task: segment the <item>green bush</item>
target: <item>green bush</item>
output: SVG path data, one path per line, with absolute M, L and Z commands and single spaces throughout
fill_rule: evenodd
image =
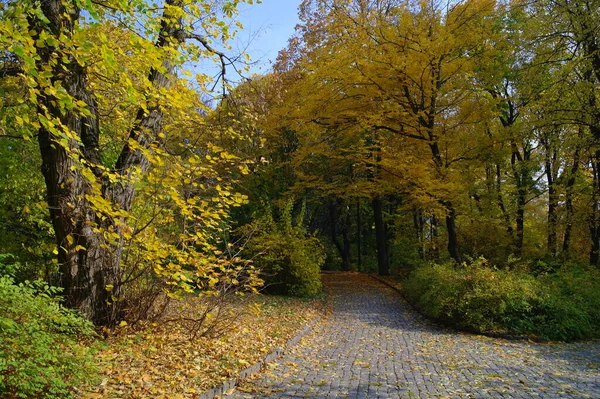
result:
M 568 340 L 592 337 L 600 337 L 600 271 L 591 267 L 586 268 L 575 265 L 566 265 L 552 273 L 542 274 L 537 278 L 542 285 L 544 301 L 540 304 L 542 308 L 536 320 L 539 329 L 543 335 L 550 336 L 554 339 Z
M 598 336 L 600 325 L 600 279 L 598 271 L 590 270 L 580 270 L 576 272 L 567 270 L 535 277 L 531 274 L 524 271 L 510 270 L 498 270 L 488 265 L 485 259 L 481 258 L 469 265 L 456 266 L 452 264 L 428 265 L 417 268 L 405 283 L 405 290 L 409 299 L 428 315 L 442 322 L 464 329 L 477 332 L 490 331 L 500 331 L 521 334 L 531 334 L 554 340 L 570 340 Z
M 74 396 L 75 387 L 93 378 L 94 370 L 89 349 L 79 343 L 83 339 L 90 339 L 93 334 L 92 325 L 73 312 L 61 307 L 55 297 L 58 289 L 40 283 L 15 285 L 13 279 L 8 276 L 1 276 L 0 284 L 0 391 L 9 398 L 69 398 Z
M 320 270 L 325 261 L 325 250 L 319 239 L 307 232 L 303 225 L 303 210 L 296 219 L 295 224 L 292 216 L 293 201 L 289 200 L 280 210 L 277 223 L 271 210 L 264 216 L 243 229 L 248 234 L 253 234 L 247 245 L 248 250 L 256 255 L 255 262 L 262 271 L 266 283 L 267 289 L 273 292 L 287 294 L 295 296 L 314 296 L 321 292 Z

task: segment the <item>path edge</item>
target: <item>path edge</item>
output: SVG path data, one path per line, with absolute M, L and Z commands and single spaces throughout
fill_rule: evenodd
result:
M 210 389 L 198 395 L 196 399 L 214 399 L 221 396 L 237 386 L 241 380 L 245 379 L 260 372 L 270 363 L 284 355 L 303 338 L 310 333 L 314 326 L 324 318 L 327 306 L 324 306 L 320 313 L 297 332 L 287 341 L 283 347 L 278 346 L 261 360 L 254 364 L 238 372 L 238 376 L 230 379 L 218 386 Z
M 545 343 L 552 342 L 538 337 L 533 337 L 497 332 L 476 332 L 464 330 L 458 330 L 452 327 L 437 324 L 444 329 L 451 329 L 460 332 L 475 335 L 483 336 L 491 338 L 503 339 L 511 341 L 531 341 L 539 343 Z M 408 300 L 404 292 L 394 284 L 377 275 L 372 274 L 368 274 L 370 277 L 391 288 L 395 291 L 417 312 L 423 317 L 432 322 L 437 323 L 428 316 L 418 307 Z

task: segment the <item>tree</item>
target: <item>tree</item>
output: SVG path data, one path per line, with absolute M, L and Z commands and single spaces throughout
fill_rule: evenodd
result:
M 190 103 L 192 91 L 180 89 L 186 85 L 176 77 L 184 62 L 216 57 L 224 73 L 229 58 L 212 46 L 214 40 L 231 37 L 229 26 L 218 18 L 232 16 L 239 1 L 210 2 L 206 1 L 166 0 L 159 10 L 142 1 L 130 2 L 112 1 L 99 3 L 50 0 L 41 2 L 11 1 L 2 4 L 0 31 L 2 52 L 16 60 L 3 70 L 3 75 L 18 75 L 30 88 L 25 104 L 35 114 L 33 118 L 24 114 L 17 122 L 35 128 L 41 156 L 49 210 L 56 238 L 61 282 L 68 305 L 80 310 L 98 325 L 111 325 L 123 315 L 119 300 L 122 293 L 121 265 L 125 243 L 131 236 L 132 207 L 141 179 L 164 154 L 166 112 L 181 111 L 185 103 Z M 116 108 L 117 119 L 103 118 L 103 113 L 111 114 Z M 201 77 L 199 83 L 205 86 L 205 79 Z

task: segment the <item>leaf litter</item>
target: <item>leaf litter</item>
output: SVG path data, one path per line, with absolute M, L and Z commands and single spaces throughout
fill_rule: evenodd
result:
M 297 331 L 322 312 L 323 300 L 256 295 L 236 299 L 229 305 L 229 319 L 221 321 L 223 325 L 218 334 L 190 337 L 189 329 L 185 324 L 165 318 L 160 321 L 132 328 L 125 324 L 118 329 L 116 333 L 108 338 L 104 347 L 97 354 L 102 383 L 94 387 L 89 387 L 81 399 L 97 399 L 104 398 L 125 399 L 160 398 L 179 399 L 195 398 L 199 394 L 237 376 L 240 371 L 261 360 L 277 347 L 282 347 Z M 186 312 L 194 313 L 194 304 L 186 307 Z

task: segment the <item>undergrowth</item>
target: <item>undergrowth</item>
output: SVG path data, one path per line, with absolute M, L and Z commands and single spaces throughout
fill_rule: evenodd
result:
M 91 324 L 72 311 L 64 308 L 58 303 L 58 289 L 42 283 L 30 284 L 26 283 L 15 284 L 11 276 L 0 276 L 0 391 L 3 398 L 15 398 L 64 399 L 74 397 L 77 387 L 92 381 L 96 373 L 89 349 L 81 341 L 93 337 L 93 329 Z
M 404 289 L 408 298 L 430 317 L 458 328 L 476 332 L 502 332 L 538 336 L 547 340 L 570 341 L 579 339 L 600 337 L 600 272 L 594 269 L 571 265 L 560 268 L 550 273 L 535 274 L 523 267 L 501 270 L 489 265 L 485 259 L 481 258 L 471 263 L 458 266 L 451 263 L 423 265 L 415 269 L 404 283 Z

